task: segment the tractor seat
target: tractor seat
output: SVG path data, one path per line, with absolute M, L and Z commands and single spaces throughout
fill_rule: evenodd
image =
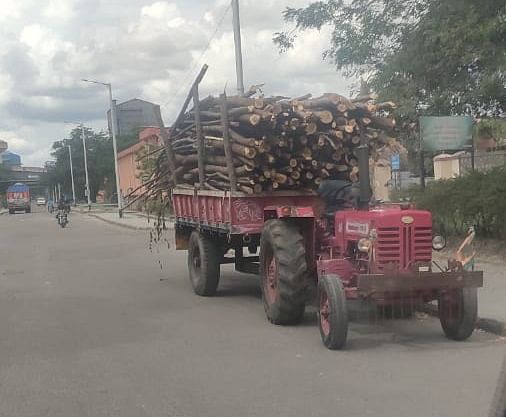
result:
M 323 180 L 317 191 L 319 195 L 326 204 L 326 209 L 324 215 L 327 218 L 333 218 L 335 212 L 347 208 L 354 208 L 358 207 L 359 197 L 359 189 L 352 183 L 348 181 L 338 180 Z

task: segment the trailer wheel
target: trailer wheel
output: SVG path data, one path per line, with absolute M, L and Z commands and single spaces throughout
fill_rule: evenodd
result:
M 318 299 L 319 303 L 318 318 L 320 333 L 324 345 L 329 349 L 335 350 L 342 349 L 346 343 L 348 327 L 348 316 L 345 295 L 341 280 L 338 275 L 327 275 L 319 278 L 318 289 Z
M 278 219 L 266 221 L 261 235 L 260 244 L 260 268 L 262 296 L 264 307 L 267 317 L 272 323 L 281 325 L 296 324 L 302 320 L 305 308 L 307 280 L 307 267 L 303 237 L 299 231 L 297 226 Z
M 477 288 L 465 288 L 450 290 L 440 295 L 438 303 L 439 314 L 441 325 L 446 336 L 450 339 L 460 341 L 469 338 L 473 332 L 477 321 Z
M 218 286 L 220 274 L 220 254 L 216 244 L 212 240 L 196 231 L 193 231 L 190 236 L 188 251 L 188 265 L 190 281 L 194 291 L 197 295 L 204 296 L 211 296 L 215 294 Z

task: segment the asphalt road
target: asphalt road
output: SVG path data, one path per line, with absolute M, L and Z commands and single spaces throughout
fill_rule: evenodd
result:
M 504 353 L 504 339 L 478 331 L 468 342 L 446 341 L 435 318 L 419 317 L 413 319 L 351 324 L 348 349 L 338 352 L 328 351 L 321 344 L 313 313 L 307 313 L 303 324 L 296 327 L 277 327 L 265 320 L 256 278 L 226 269 L 222 276 L 219 294 L 213 298 L 200 298 L 193 295 L 187 278 L 185 253 L 161 247 L 151 253 L 148 249 L 149 236 L 146 232 L 123 229 L 79 214 L 71 214 L 69 228 L 59 229 L 54 218 L 45 212 L 0 216 L 0 416 L 15 417 L 132 416 L 224 417 L 249 416 L 346 416 L 475 417 L 486 416 Z

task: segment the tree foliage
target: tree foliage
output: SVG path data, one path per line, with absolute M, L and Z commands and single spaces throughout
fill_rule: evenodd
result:
M 331 43 L 323 56 L 335 64 L 336 68 L 348 75 L 367 77 L 374 90 L 379 94 L 381 99 L 396 101 L 400 105 L 396 116 L 406 120 L 412 120 L 420 114 L 443 115 L 469 114 L 475 116 L 497 116 L 506 112 L 506 3 L 502 0 L 327 0 L 314 2 L 306 7 L 298 9 L 287 7 L 284 12 L 284 20 L 294 24 L 294 30 L 276 33 L 273 39 L 282 51 L 291 48 L 296 40 L 297 33 L 309 29 L 319 29 L 329 25 L 332 29 Z
M 137 128 L 127 134 L 121 135 L 118 136 L 117 141 L 118 152 L 120 152 L 125 149 L 139 142 L 139 132 L 143 129 L 141 128 Z
M 4 194 L 10 183 L 9 178 L 10 180 L 8 169 L 4 164 L 0 163 L 0 195 Z M 0 204 L 0 207 L 2 207 L 2 204 Z
M 416 204 L 418 208 L 426 209 L 432 212 L 435 227 L 448 234 L 464 234 L 470 225 L 474 226 L 480 236 L 493 237 L 502 239 L 506 238 L 506 198 L 506 183 L 504 179 L 506 175 L 506 169 L 502 167 L 493 169 L 487 172 L 481 172 L 475 171 L 461 177 L 449 180 L 443 180 L 429 183 L 423 192 L 417 187 L 408 190 L 403 196 L 409 196 Z
M 71 178 L 70 174 L 69 145 L 71 149 L 73 166 L 76 197 L 77 200 L 85 200 L 85 178 L 84 155 L 80 127 L 76 127 L 71 132 L 69 137 L 53 143 L 51 155 L 55 160 L 54 164 L 47 165 L 47 176 L 46 180 L 50 185 L 60 184 L 64 193 L 70 197 L 72 194 Z M 85 128 L 85 137 L 87 152 L 87 157 L 91 199 L 94 201 L 99 190 L 105 189 L 107 193 L 112 194 L 114 179 L 114 162 L 112 142 L 108 134 L 104 132 L 95 132 L 89 128 Z

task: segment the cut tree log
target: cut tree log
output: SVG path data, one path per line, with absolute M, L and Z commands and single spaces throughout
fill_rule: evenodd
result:
M 395 120 L 383 116 L 396 107 L 393 102 L 375 103 L 373 96 L 364 90 L 362 96 L 351 100 L 338 94 L 329 93 L 313 98 L 308 94 L 291 100 L 281 96 L 267 97 L 258 94 L 259 86 L 255 86 L 243 96 L 208 97 L 200 100 L 194 96 L 194 108 L 184 113 L 168 139 L 174 156 L 173 164 L 168 161 L 167 152 L 158 152 L 154 174 L 158 179 L 150 183 L 149 197 L 166 195 L 176 180 L 185 187 L 197 187 L 214 190 L 235 190 L 248 193 L 275 192 L 279 190 L 313 190 L 326 179 L 358 181 L 359 177 L 356 149 L 361 144 L 367 145 L 373 158 L 383 148 L 397 149 L 398 145 L 393 136 Z M 200 131 L 202 135 L 204 147 L 198 152 Z M 205 153 L 204 163 L 199 163 L 198 153 Z M 201 116 L 200 120 L 194 120 L 197 113 Z M 197 169 L 203 166 L 203 174 Z

